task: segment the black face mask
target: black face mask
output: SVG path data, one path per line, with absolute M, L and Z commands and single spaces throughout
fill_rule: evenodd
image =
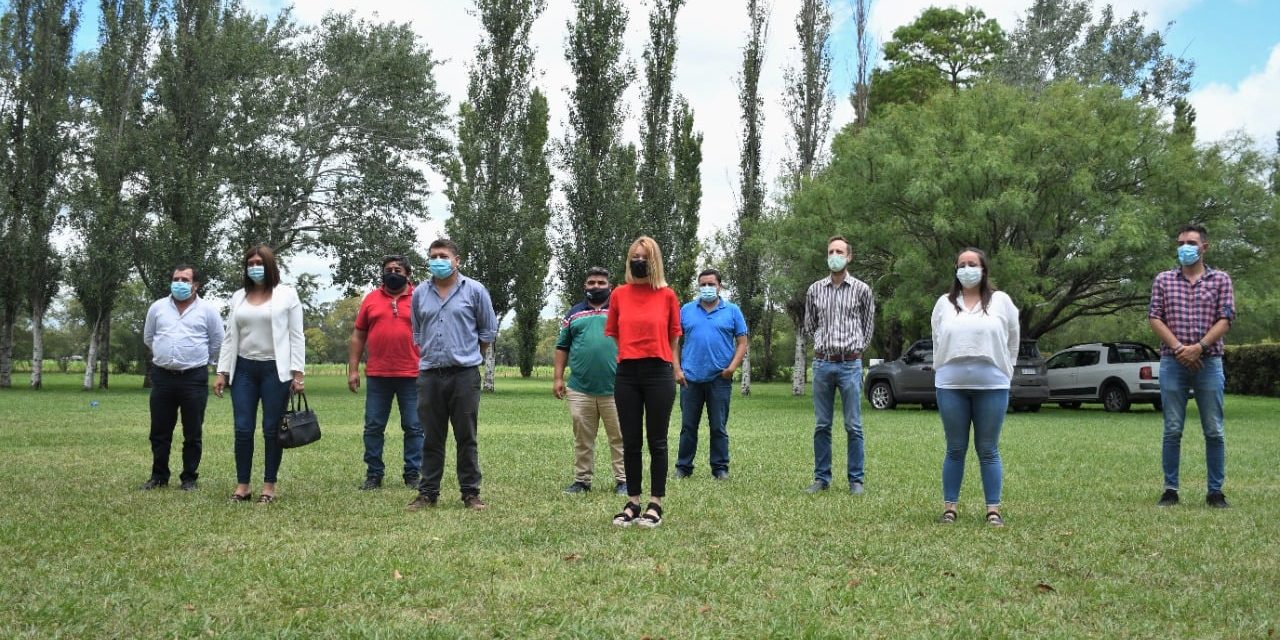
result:
M 649 266 L 646 260 L 638 260 L 634 259 L 630 261 L 630 267 L 632 276 L 636 278 L 646 278 L 649 274 Z
M 588 288 L 586 291 L 586 298 L 588 302 L 598 305 L 604 303 L 610 298 L 611 290 L 610 288 Z
M 408 281 L 406 276 L 395 272 L 384 272 L 382 275 L 382 282 L 387 289 L 391 291 L 397 291 L 405 287 Z

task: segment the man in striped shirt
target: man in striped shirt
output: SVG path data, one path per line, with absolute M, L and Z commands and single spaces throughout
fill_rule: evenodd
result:
M 864 442 L 860 414 L 862 376 L 861 371 L 861 355 L 870 342 L 874 326 L 875 306 L 870 286 L 847 273 L 847 266 L 851 256 L 851 246 L 843 236 L 834 236 L 827 242 L 827 259 L 830 275 L 812 284 L 807 291 L 805 306 L 805 329 L 813 338 L 814 348 L 813 399 L 816 422 L 814 436 L 814 482 L 806 490 L 809 494 L 827 490 L 831 481 L 831 430 L 836 390 L 841 394 L 844 427 L 848 435 L 847 454 L 847 472 L 851 494 L 860 495 L 863 491 Z
M 1223 402 L 1225 379 L 1222 362 L 1224 347 L 1223 339 L 1235 318 L 1233 286 L 1228 273 L 1205 266 L 1204 256 L 1209 245 L 1205 227 L 1198 225 L 1186 225 L 1177 236 L 1178 267 L 1158 274 L 1153 284 L 1149 313 L 1149 324 L 1161 341 L 1160 384 L 1164 426 L 1162 456 L 1165 489 L 1158 503 L 1162 508 L 1178 504 L 1180 446 L 1189 392 L 1194 388 L 1205 441 L 1207 481 L 1206 504 L 1215 508 L 1229 507 L 1221 490 L 1225 477 L 1225 447 L 1223 417 Z

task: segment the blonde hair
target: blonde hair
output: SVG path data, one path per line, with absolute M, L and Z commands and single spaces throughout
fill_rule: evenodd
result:
M 642 246 L 646 249 L 649 268 L 648 282 L 653 289 L 660 289 L 668 286 L 664 273 L 662 253 L 658 245 L 654 239 L 648 236 L 640 236 L 628 248 L 625 269 L 625 281 L 629 284 L 634 284 L 637 279 L 632 273 L 630 255 L 637 246 Z

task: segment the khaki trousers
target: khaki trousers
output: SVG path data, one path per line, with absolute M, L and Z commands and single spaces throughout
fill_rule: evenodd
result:
M 575 462 L 574 466 L 575 480 L 588 485 L 592 484 L 595 452 L 595 445 L 599 424 L 603 421 L 611 452 L 613 476 L 616 482 L 623 483 L 626 479 L 623 463 L 623 441 L 619 425 L 618 416 L 613 396 L 593 396 L 567 388 L 567 400 L 573 425 Z

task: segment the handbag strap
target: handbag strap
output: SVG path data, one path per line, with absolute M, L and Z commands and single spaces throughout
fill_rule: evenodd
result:
M 300 409 L 309 411 L 309 405 L 304 391 L 299 391 L 298 393 L 294 394 L 290 404 L 290 409 L 293 413 L 299 411 Z

